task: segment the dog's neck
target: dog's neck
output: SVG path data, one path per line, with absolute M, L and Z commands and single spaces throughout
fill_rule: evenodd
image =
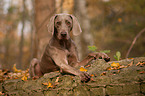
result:
M 63 40 L 60 40 L 54 37 L 52 37 L 52 39 L 50 41 L 50 45 L 58 48 L 65 49 L 69 50 L 71 46 L 71 39 L 65 40 L 61 39 Z

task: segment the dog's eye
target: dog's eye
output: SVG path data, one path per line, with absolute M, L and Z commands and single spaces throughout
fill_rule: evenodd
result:
M 57 25 L 61 25 L 61 22 L 56 22 Z
M 68 25 L 72 24 L 67 20 L 65 21 L 67 25 Z

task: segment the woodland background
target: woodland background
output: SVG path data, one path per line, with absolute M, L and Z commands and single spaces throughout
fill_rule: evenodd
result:
M 51 34 L 47 30 L 47 25 L 51 16 L 55 14 L 62 13 L 67 13 L 75 15 L 80 23 L 83 33 L 76 37 L 71 36 L 75 42 L 78 48 L 80 59 L 84 58 L 89 51 L 87 46 L 92 46 L 92 45 L 96 46 L 98 51 L 105 50 L 112 50 L 108 54 L 111 58 L 111 60 L 114 60 L 113 56 L 117 51 L 121 51 L 122 58 L 125 58 L 128 50 L 132 42 L 135 37 L 141 30 L 145 28 L 145 0 L 40 0 L 0 0 L 0 69 L 7 69 L 11 70 L 13 65 L 16 64 L 18 68 L 24 69 L 28 68 L 30 63 L 31 59 L 35 57 L 40 59 L 44 49 L 46 45 L 51 37 Z M 134 57 L 145 56 L 145 31 L 137 40 L 134 45 L 128 57 Z

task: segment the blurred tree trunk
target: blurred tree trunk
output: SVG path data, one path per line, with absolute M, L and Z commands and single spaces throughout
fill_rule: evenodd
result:
M 35 0 L 31 0 L 32 4 L 32 12 L 30 18 L 31 24 L 31 28 L 30 41 L 30 59 L 29 60 L 31 61 L 33 57 L 34 52 L 33 48 L 34 50 L 34 38 L 35 28 L 34 15 L 35 15 L 34 12 L 35 12 L 34 8 L 35 4 L 34 5 L 35 1 L 34 3 Z
M 23 9 L 22 14 L 22 23 L 21 36 L 19 48 L 19 53 L 18 64 L 18 68 L 22 68 L 22 62 L 23 58 L 22 60 L 23 56 L 23 52 L 24 40 L 24 34 L 25 20 L 25 8 L 26 10 L 25 0 L 23 0 L 23 6 L 22 11 Z
M 79 36 L 75 37 L 74 36 L 75 42 L 77 45 L 79 54 L 79 58 L 82 59 L 88 54 L 88 50 L 87 46 L 92 45 L 93 45 L 93 37 L 90 31 L 90 22 L 87 14 L 86 1 L 87 0 L 74 0 L 74 13 L 80 23 L 81 29 L 82 27 L 82 32 Z
M 35 26 L 36 30 L 34 38 L 34 53 L 33 57 L 35 57 L 40 58 L 44 48 L 45 48 L 46 43 L 48 43 L 49 39 L 51 34 L 49 34 L 47 29 L 47 25 L 51 16 L 55 13 L 55 0 L 41 0 L 41 3 L 40 0 L 35 0 Z
M 62 14 L 63 10 L 63 6 L 64 0 L 61 0 L 60 8 L 61 6 L 60 10 L 61 9 L 60 11 Z
M 10 32 L 12 30 L 8 29 L 10 30 L 7 30 L 5 37 L 4 43 L 5 47 L 5 51 L 4 56 L 5 57 L 3 61 L 4 65 L 3 63 L 3 67 L 7 68 L 7 67 L 9 64 L 8 65 L 9 61 L 9 54 L 10 56 L 9 52 L 10 54 L 9 50 L 10 46 L 10 42 L 9 38 Z

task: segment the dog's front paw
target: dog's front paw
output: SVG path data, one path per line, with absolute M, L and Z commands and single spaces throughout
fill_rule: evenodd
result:
M 89 53 L 88 56 L 90 59 L 96 60 L 97 58 L 96 57 L 96 53 Z
M 80 74 L 81 82 L 84 82 L 86 83 L 91 80 L 89 79 L 91 78 L 89 74 L 85 72 L 83 72 Z
M 110 58 L 107 54 L 103 53 L 97 53 L 96 58 L 103 59 L 107 62 L 111 61 L 110 60 Z
M 104 58 L 105 61 L 108 62 L 110 61 L 110 57 L 108 57 Z

